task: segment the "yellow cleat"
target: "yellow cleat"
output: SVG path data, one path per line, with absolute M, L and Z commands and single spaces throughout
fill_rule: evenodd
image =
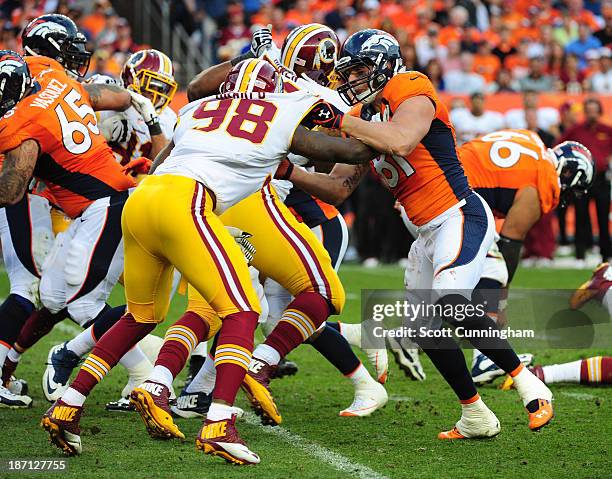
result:
M 281 424 L 282 418 L 269 389 L 269 383 L 277 366 L 272 366 L 260 359 L 253 358 L 250 367 L 245 376 L 241 386 L 247 397 L 255 413 L 260 416 L 263 424 L 272 426 Z
M 147 381 L 140 386 L 134 389 L 130 394 L 130 401 L 135 407 L 143 420 L 148 433 L 152 438 L 163 439 L 169 439 L 174 438 L 185 439 L 184 435 L 173 421 L 168 404 L 169 392 L 168 388 L 164 385 L 149 381 Z

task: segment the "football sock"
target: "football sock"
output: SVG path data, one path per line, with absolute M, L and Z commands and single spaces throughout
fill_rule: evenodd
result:
M 34 305 L 27 299 L 15 294 L 10 294 L 0 306 L 0 372 L 8 353 L 16 339 L 21 329 L 28 318 L 32 313 L 34 309 Z
M 78 356 L 81 357 L 87 353 L 92 350 L 96 343 L 96 340 L 94 336 L 93 329 L 93 325 L 83 331 L 75 337 L 67 342 L 66 347 L 69 350 L 73 352 Z
M 19 362 L 21 358 L 21 353 L 20 353 L 14 349 L 12 349 L 8 352 L 7 357 L 7 359 L 15 363 L 19 363 Z
M 327 321 L 327 324 L 338 331 L 348 342 L 352 346 L 361 348 L 362 346 L 361 340 L 362 332 L 362 324 L 357 324 L 341 322 L 339 321 L 335 323 Z
M 608 384 L 612 383 L 612 357 L 606 357 L 598 356 L 586 359 L 560 364 L 544 366 L 542 368 L 544 375 L 544 383 L 549 384 L 562 382 L 588 384 Z
M 281 361 L 281 357 L 277 350 L 272 347 L 265 344 L 260 344 L 254 349 L 253 356 L 264 361 L 270 365 L 275 366 Z
M 580 383 L 597 384 L 597 383 L 608 384 L 612 384 L 612 357 L 606 357 L 598 356 L 582 360 L 581 366 Z
M 214 361 L 214 357 L 208 354 L 203 365 L 186 388 L 186 392 L 189 393 L 203 392 L 209 395 L 213 390 L 215 385 L 216 375 L 216 371 Z
M 55 314 L 45 308 L 33 312 L 26 321 L 21 330 L 16 340 L 14 345 L 18 352 L 22 353 L 31 347 L 52 330 L 55 325 L 66 317 L 66 310 L 64 309 Z
M 489 334 L 484 337 L 469 337 L 468 339 L 473 346 L 478 349 L 490 359 L 498 366 L 508 373 L 515 370 L 521 363 L 518 357 L 507 340 L 503 339 L 492 334 Z M 478 314 L 477 304 L 474 310 L 476 314 L 461 321 L 448 321 L 455 326 L 462 325 L 466 330 L 477 331 L 497 330 L 497 325 L 486 313 Z M 446 305 L 450 304 L 454 306 L 465 304 L 467 300 L 462 295 L 449 295 L 439 300 L 441 304 Z
M 131 313 L 127 313 L 103 335 L 82 365 L 75 379 L 69 388 L 78 391 L 84 398 L 88 395 L 98 382 L 102 380 L 117 363 L 122 356 L 155 328 L 156 323 L 137 323 Z
M 336 329 L 326 326 L 314 340 L 309 339 L 308 342 L 324 357 L 344 375 L 349 375 L 359 367 L 361 363 L 351 348 L 350 344 L 347 341 Z
M 167 330 L 162 347 L 154 366 L 163 366 L 169 370 L 173 378 L 177 376 L 183 368 L 192 352 L 202 340 L 206 338 L 210 329 L 208 323 L 196 313 L 188 310 L 186 313 Z
M 218 337 L 215 353 L 215 365 L 217 373 L 217 378 L 213 394 L 213 400 L 222 401 L 232 405 L 243 380 L 250 363 L 253 349 L 254 335 L 258 320 L 258 314 L 250 310 L 229 315 L 224 318 Z
M 419 341 L 422 348 L 434 365 L 454 391 L 460 401 L 468 400 L 477 395 L 477 391 L 465 362 L 465 359 L 461 350 L 455 341 L 451 338 L 437 338 L 437 344 L 434 348 L 432 344 L 425 344 Z
M 514 382 L 514 386 L 518 392 L 522 400 L 524 406 L 528 408 L 531 413 L 538 409 L 537 399 L 543 399 L 550 400 L 552 396 L 547 386 L 522 364 L 521 363 L 515 370 L 509 373 Z M 533 406 L 536 409 L 532 410 Z
M 236 410 L 231 406 L 226 405 L 214 402 L 212 402 L 208 411 L 207 415 L 207 419 L 211 421 L 219 421 L 225 419 L 229 419 Z
M 138 344 L 137 344 L 124 354 L 118 362 L 128 371 L 129 378 L 133 379 L 140 378 L 145 379 L 151 371 L 152 367 L 151 363 Z
M 205 357 L 207 356 L 207 341 L 201 341 L 193 350 L 191 354 L 192 356 L 195 355 Z
M 549 384 L 561 382 L 580 383 L 581 379 L 581 372 L 583 360 L 578 360 L 576 361 L 560 364 L 551 365 L 542 367 L 545 383 Z
M 167 368 L 163 366 L 159 365 L 155 365 L 152 372 L 146 380 L 165 385 L 166 387 L 170 388 L 174 379 L 173 373 Z
M 317 293 L 311 292 L 302 292 L 296 296 L 294 300 L 289 304 L 277 326 L 267 338 L 264 343 L 277 351 L 282 358 L 310 337 L 321 324 L 326 320 L 330 313 L 330 307 L 328 302 L 324 297 Z
M 112 308 L 108 307 L 104 309 L 102 313 L 94 320 L 92 333 L 96 341 L 100 339 L 106 331 L 107 331 L 125 314 L 126 308 L 126 304 Z
M 350 373 L 346 375 L 351 381 L 356 389 L 360 387 L 365 385 L 369 385 L 376 382 L 372 377 L 368 371 L 363 365 L 364 364 L 359 363 L 356 369 Z

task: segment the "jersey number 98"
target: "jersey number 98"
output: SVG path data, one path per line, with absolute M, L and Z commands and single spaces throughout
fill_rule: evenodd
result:
M 256 144 L 262 143 L 269 129 L 269 124 L 275 117 L 278 108 L 273 104 L 262 100 L 244 99 L 224 99 L 216 101 L 204 102 L 193 112 L 193 117 L 198 120 L 209 120 L 206 125 L 194 127 L 199 131 L 210 132 L 219 129 L 224 123 L 230 113 L 231 117 L 224 130 L 231 136 L 244 139 Z

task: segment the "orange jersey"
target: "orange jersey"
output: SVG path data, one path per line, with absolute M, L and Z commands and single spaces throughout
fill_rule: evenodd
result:
M 36 79 L 36 91 L 25 98 L 13 109 L 6 113 L 0 120 L 0 143 L 3 152 L 13 150 L 27 140 L 34 140 L 39 144 L 40 152 L 34 171 L 34 177 L 47 185 L 50 199 L 70 217 L 76 217 L 96 199 L 106 197 L 135 186 L 134 180 L 123 173 L 112 152 L 98 128 L 95 114 L 86 91 L 80 83 L 69 77 L 59 63 L 46 57 L 29 57 L 28 63 L 37 74 Z
M 505 216 L 512 205 L 516 192 L 529 185 L 537 188 L 542 214 L 548 213 L 558 205 L 560 192 L 559 181 L 556 171 L 545 146 L 537 134 L 528 130 L 502 130 L 479 137 L 459 147 L 460 156 L 471 187 L 484 198 L 497 216 Z
M 412 97 L 425 96 L 431 101 L 435 108 L 435 115 L 428 132 L 412 152 L 406 158 L 395 155 L 381 155 L 373 161 L 373 167 L 386 185 L 403 206 L 409 219 L 417 226 L 422 226 L 453 206 L 470 194 L 470 188 L 457 154 L 455 133 L 446 106 L 439 100 L 432 84 L 424 74 L 413 71 L 396 74 L 387 84 L 382 92 L 383 102 L 381 115 L 384 122 L 390 120 L 402 102 Z

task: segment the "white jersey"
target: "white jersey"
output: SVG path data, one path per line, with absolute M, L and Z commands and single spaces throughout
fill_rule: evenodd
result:
M 128 137 L 126 141 L 119 143 L 110 142 L 109 145 L 112 149 L 117 161 L 124 165 L 130 161 L 143 156 L 152 159 L 150 156 L 152 146 L 151 137 L 147 126 L 144 120 L 133 106 L 123 112 L 109 111 L 105 111 L 99 112 L 99 124 L 114 119 L 118 119 L 127 121 Z M 162 110 L 159 116 L 160 126 L 165 137 L 169 140 L 172 138 L 173 132 L 177 119 L 176 113 L 168 106 Z
M 308 111 L 321 99 L 306 91 L 301 90 L 291 93 L 256 93 L 250 94 L 238 93 L 213 96 L 195 101 L 185 106 L 179 113 L 179 118 L 173 139 L 175 146 L 169 156 L 154 174 L 170 174 L 190 177 L 202 183 L 213 192 L 216 198 L 215 212 L 219 214 L 261 188 L 268 176 L 273 176 L 280 162 L 288 155 L 294 132 Z
M 501 113 L 493 111 L 485 111 L 482 115 L 478 116 L 473 115 L 469 109 L 465 108 L 452 109 L 450 116 L 452 122 L 455 127 L 456 136 L 460 145 L 485 134 L 504 129 L 505 125 L 504 117 Z
M 341 98 L 337 91 L 321 85 L 317 83 L 313 80 L 304 76 L 299 78 L 294 82 L 285 79 L 285 83 L 289 83 L 298 88 L 312 93 L 318 96 L 323 100 L 329 103 L 345 114 L 351 108 Z M 284 201 L 294 185 L 290 181 L 282 180 L 274 180 L 272 183 L 281 201 Z M 288 156 L 289 161 L 298 166 L 304 166 L 310 164 L 310 159 L 291 153 Z

